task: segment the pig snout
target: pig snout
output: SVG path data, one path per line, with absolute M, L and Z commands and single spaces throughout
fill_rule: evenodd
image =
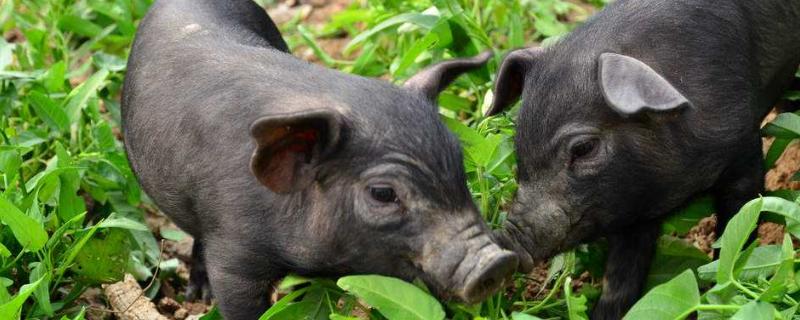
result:
M 477 262 L 473 272 L 467 276 L 465 283 L 462 289 L 458 294 L 458 298 L 468 303 L 473 303 L 481 301 L 503 287 L 513 274 L 517 266 L 518 260 L 516 254 L 502 249 L 493 244 L 486 254 L 479 253 Z
M 501 229 L 495 230 L 493 235 L 499 245 L 505 249 L 512 250 L 518 255 L 519 263 L 519 272 L 526 273 L 532 271 L 535 262 L 542 259 L 548 258 L 567 247 L 578 238 L 579 232 L 570 232 L 574 225 L 568 214 L 552 201 L 545 199 L 537 199 L 533 201 L 526 199 L 526 194 L 517 193 L 517 200 L 513 205 L 510 214 Z
M 511 278 L 518 264 L 518 259 L 516 253 L 503 249 L 495 243 L 490 235 L 488 228 L 476 224 L 457 235 L 449 234 L 445 232 L 436 234 L 437 239 L 427 243 L 422 265 L 423 271 L 431 277 L 440 296 L 454 296 L 460 300 L 469 303 L 479 302 L 503 287 L 507 280 Z

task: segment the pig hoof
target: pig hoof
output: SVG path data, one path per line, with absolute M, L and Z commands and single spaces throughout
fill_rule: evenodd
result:
M 213 297 L 207 275 L 204 274 L 202 277 L 195 277 L 194 274 L 190 278 L 185 291 L 185 297 L 186 301 L 195 301 L 201 299 L 202 302 L 207 304 L 210 303 Z

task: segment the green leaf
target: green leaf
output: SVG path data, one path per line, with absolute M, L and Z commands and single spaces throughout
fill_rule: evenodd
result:
M 12 254 L 6 246 L 1 243 L 0 244 L 0 257 L 5 258 L 7 258 L 11 256 Z
M 762 211 L 777 213 L 785 217 L 787 227 L 787 231 L 796 237 L 800 237 L 800 205 L 782 198 L 776 197 L 764 197 L 764 201 Z
M 128 232 L 124 230 L 116 229 L 112 229 L 102 238 L 93 238 L 86 243 L 75 258 L 75 263 L 72 269 L 79 277 L 82 281 L 91 284 L 109 282 L 115 282 L 121 280 L 125 272 L 130 254 L 130 244 Z
M 770 320 L 774 319 L 773 315 L 775 311 L 774 307 L 770 303 L 758 301 L 752 301 L 742 306 L 743 307 L 730 318 L 732 320 Z
M 38 287 L 43 280 L 44 279 L 40 279 L 35 282 L 24 285 L 21 287 L 17 295 L 10 301 L 0 306 L 0 319 L 20 319 L 20 312 L 23 304 L 28 298 Z
M 32 251 L 38 251 L 44 246 L 47 241 L 47 234 L 41 224 L 37 221 L 21 211 L 0 194 L 0 221 L 9 226 L 18 242 L 26 249 Z
M 786 92 L 783 98 L 790 101 L 800 101 L 800 91 L 790 91 Z
M 64 132 L 68 131 L 70 122 L 68 117 L 64 110 L 54 101 L 39 91 L 33 91 L 28 96 L 32 103 L 31 104 L 37 115 L 49 126 L 59 131 Z
M 289 274 L 282 280 L 277 289 L 283 290 L 287 290 L 298 285 L 304 284 L 310 282 L 311 279 L 294 274 Z
M 783 319 L 789 320 L 793 319 L 793 317 L 791 317 L 797 313 L 797 310 L 800 305 L 795 305 L 791 307 L 784 310 L 780 312 L 782 316 Z
M 199 320 L 224 320 L 218 309 L 218 307 L 214 306 L 209 312 L 199 318 Z
M 165 239 L 178 242 L 189 236 L 189 235 L 181 230 L 177 229 L 167 228 L 161 228 L 159 231 L 160 235 Z
M 624 317 L 624 319 L 673 320 L 695 308 L 700 302 L 700 297 L 697 283 L 694 275 L 691 270 L 687 270 L 668 282 L 654 288 L 638 301 Z
M 586 314 L 587 308 L 586 304 L 587 300 L 586 296 L 582 295 L 576 297 L 572 295 L 572 279 L 569 277 L 567 277 L 564 286 L 564 293 L 566 298 L 566 302 L 568 311 L 568 320 L 589 320 Z
M 83 36 L 90 37 L 95 37 L 102 32 L 102 28 L 96 24 L 77 16 L 73 15 L 64 15 L 58 22 L 58 27 L 66 31 L 70 31 Z
M 108 217 L 98 224 L 98 228 L 119 228 L 131 230 L 146 231 L 151 231 L 148 227 L 140 222 L 130 219 L 114 212 L 109 215 Z
M 91 76 L 83 83 L 70 92 L 68 101 L 65 108 L 70 123 L 74 124 L 78 122 L 81 111 L 86 105 L 88 100 L 100 89 L 109 74 L 109 71 L 105 69 L 101 69 Z
M 512 315 L 512 320 L 542 320 L 541 318 L 531 315 L 519 312 L 513 312 Z
M 696 226 L 700 220 L 711 215 L 715 210 L 713 206 L 713 199 L 709 196 L 705 196 L 694 200 L 683 209 L 667 218 L 663 225 L 665 233 L 670 233 L 674 232 L 679 236 L 686 235 L 692 227 Z
M 5 70 L 13 61 L 13 52 L 16 45 L 8 43 L 3 37 L 0 37 L 0 71 Z
M 781 262 L 781 247 L 772 245 L 770 246 L 760 246 L 755 248 L 744 263 L 738 276 L 739 280 L 754 281 L 760 277 L 762 278 L 770 276 L 777 269 Z M 707 280 L 712 280 L 719 270 L 719 261 L 714 261 L 705 265 L 698 267 L 698 275 L 700 279 Z
M 307 287 L 294 291 L 288 294 L 279 300 L 268 309 L 258 320 L 266 320 L 277 319 L 277 316 L 281 313 L 288 307 L 298 298 L 302 295 L 307 291 L 308 291 L 309 287 Z
M 726 283 L 735 279 L 734 270 L 736 262 L 740 256 L 742 248 L 752 232 L 755 228 L 763 203 L 763 198 L 758 198 L 745 204 L 735 216 L 729 221 L 721 238 L 721 248 L 719 262 L 719 268 L 717 274 L 717 283 L 722 284 Z
M 28 280 L 32 282 L 39 278 L 41 282 L 32 295 L 36 300 L 38 309 L 46 315 L 49 316 L 53 316 L 54 312 L 50 300 L 49 290 L 50 282 L 50 275 L 46 265 L 41 262 L 35 262 L 31 264 L 32 269 Z
M 781 254 L 778 269 L 770 280 L 769 285 L 759 298 L 760 301 L 775 302 L 780 302 L 787 290 L 789 286 L 793 285 L 795 281 L 794 276 L 794 250 L 792 240 L 788 234 L 784 234 L 784 239 L 781 248 Z
M 800 137 L 800 115 L 792 113 L 781 113 L 771 122 L 766 125 L 762 130 L 764 134 L 781 138 L 794 139 Z
M 657 285 L 668 281 L 676 276 L 683 270 L 697 268 L 707 263 L 711 260 L 706 254 L 680 238 L 664 235 L 658 239 L 656 252 L 648 275 L 646 288 L 651 288 Z
M 390 320 L 413 319 L 429 320 L 444 319 L 445 313 L 438 301 L 419 288 L 399 279 L 376 275 L 344 276 L 337 281 L 337 285 L 343 289 L 354 294 L 375 308 Z
M 363 42 L 380 32 L 392 27 L 400 24 L 409 23 L 431 30 L 439 19 L 439 16 L 416 13 L 406 13 L 404 14 L 400 14 L 386 20 L 354 37 L 347 45 L 344 50 L 345 53 L 348 53 Z

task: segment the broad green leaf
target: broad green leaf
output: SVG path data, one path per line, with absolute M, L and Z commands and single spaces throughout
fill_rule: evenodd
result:
M 13 297 L 12 300 L 0 306 L 0 319 L 20 319 L 20 313 L 22 306 L 29 296 L 33 293 L 43 280 L 44 279 L 40 279 L 35 282 L 30 283 L 22 286 L 16 296 Z
M 130 254 L 130 244 L 128 232 L 124 230 L 116 229 L 111 229 L 103 238 L 96 237 L 88 241 L 80 251 L 75 258 L 75 263 L 72 269 L 79 277 L 84 282 L 92 284 L 119 281 L 124 275 Z
M 33 251 L 38 251 L 44 246 L 47 241 L 47 234 L 41 224 L 37 221 L 19 210 L 19 209 L 0 194 L 0 221 L 9 226 L 18 242 L 26 249 Z
M 740 252 L 748 238 L 755 228 L 763 203 L 763 198 L 758 198 L 745 204 L 740 210 L 728 223 L 721 238 L 721 248 L 719 262 L 719 267 L 716 278 L 718 283 L 722 284 L 735 279 L 734 270 L 736 262 L 740 256 Z
M 774 319 L 773 315 L 775 311 L 774 307 L 770 303 L 758 301 L 751 301 L 743 306 L 740 310 L 733 315 L 730 319 L 733 320 L 770 320 Z
M 777 197 L 764 197 L 764 201 L 762 211 L 777 213 L 785 217 L 787 229 L 786 230 L 796 237 L 800 238 L 800 204 Z
M 739 280 L 752 281 L 772 275 L 781 263 L 781 250 L 780 246 L 771 245 L 769 246 L 760 246 L 755 248 L 741 267 L 741 271 L 738 276 Z M 713 280 L 719 269 L 719 260 L 697 267 L 699 278 L 705 280 Z
M 773 276 L 769 282 L 769 287 L 763 292 L 759 298 L 760 301 L 775 302 L 780 302 L 789 287 L 794 284 L 794 256 L 795 254 L 792 241 L 788 234 L 784 234 L 784 239 L 781 248 L 781 254 L 778 267 Z
M 394 278 L 376 275 L 359 275 L 357 276 L 347 276 L 339 279 L 336 284 L 343 289 L 354 294 L 375 308 L 390 320 L 413 319 L 429 320 L 444 319 L 445 313 L 438 301 L 417 287 L 404 281 Z
M 700 302 L 700 297 L 697 283 L 694 275 L 691 270 L 687 270 L 668 282 L 658 286 L 651 290 L 638 301 L 624 317 L 626 319 L 673 320 L 695 308 Z

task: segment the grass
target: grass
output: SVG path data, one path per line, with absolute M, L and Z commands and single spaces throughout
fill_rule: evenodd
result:
M 141 281 L 149 281 L 160 259 L 157 239 L 144 224 L 143 211 L 152 206 L 141 192 L 128 165 L 119 138 L 119 98 L 127 53 L 138 22 L 152 1 L 146 0 L 1 0 L 0 5 L 0 28 L 10 41 L 0 41 L 0 222 L 0 319 L 30 318 L 83 319 L 86 310 L 77 298 L 88 288 L 119 280 L 126 271 Z M 605 0 L 577 3 L 558 0 L 416 0 L 408 1 L 386 0 L 353 3 L 320 27 L 304 25 L 300 16 L 280 26 L 294 51 L 310 50 L 322 64 L 347 72 L 402 82 L 426 65 L 451 57 L 470 56 L 489 49 L 497 54 L 487 67 L 460 79 L 440 97 L 442 120 L 460 137 L 464 145 L 469 187 L 486 220 L 495 228 L 501 224 L 515 189 L 513 144 L 515 110 L 504 116 L 485 118 L 481 115 L 491 100 L 491 83 L 502 56 L 508 50 L 534 43 L 551 44 L 590 14 L 590 6 L 603 7 Z M 713 262 L 702 252 L 680 240 L 701 217 L 711 212 L 709 199 L 701 198 L 666 223 L 648 285 L 653 290 L 639 302 L 630 315 L 653 315 L 657 309 L 669 320 L 697 312 L 701 318 L 729 317 L 736 313 L 747 319 L 777 316 L 790 320 L 797 309 L 796 250 L 789 237 L 780 245 L 744 248 L 743 242 L 762 210 L 768 219 L 787 224 L 788 235 L 800 237 L 800 206 L 794 191 L 780 191 L 746 205 L 720 241 L 724 255 Z M 553 258 L 543 280 L 517 275 L 511 288 L 473 306 L 435 301 L 422 286 L 377 276 L 351 276 L 336 280 L 287 277 L 279 288 L 286 294 L 262 319 L 311 317 L 345 319 L 355 315 L 377 319 L 433 318 L 472 319 L 583 319 L 599 295 L 604 259 L 603 243 L 590 243 Z M 766 157 L 772 165 L 788 143 L 800 137 L 800 116 L 786 112 L 765 128 L 763 133 L 777 137 Z M 160 283 L 174 276 L 176 260 L 161 261 L 161 272 L 147 296 L 158 296 Z M 319 43 L 338 36 L 351 39 L 342 52 L 332 56 Z M 666 295 L 689 297 L 682 305 L 660 297 Z M 798 92 L 788 92 L 787 99 L 800 99 Z M 537 283 L 536 292 L 528 292 L 532 284 Z

